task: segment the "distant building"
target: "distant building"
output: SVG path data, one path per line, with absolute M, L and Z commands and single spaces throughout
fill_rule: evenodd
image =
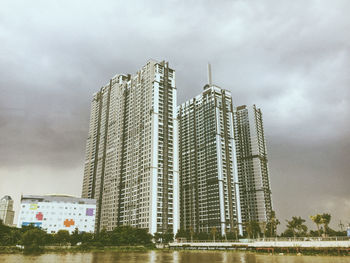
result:
M 118 226 L 126 225 L 146 229 L 152 234 L 159 232 L 177 232 L 179 226 L 178 209 L 178 165 L 176 101 L 175 71 L 169 67 L 168 62 L 159 62 L 151 60 L 133 75 L 117 74 L 92 97 L 89 133 L 87 139 L 82 197 L 97 199 L 96 232 L 103 229 L 112 230 Z
M 222 236 L 229 232 L 242 234 L 238 181 L 236 163 L 233 120 L 233 110 L 231 92 L 211 84 L 210 64 L 209 66 L 209 84 L 205 86 L 202 94 L 184 103 L 178 107 L 179 132 L 180 188 L 180 229 L 189 231 L 210 233 L 214 227 Z
M 234 112 L 235 136 L 237 154 L 238 174 L 240 190 L 240 198 L 243 223 L 254 221 L 261 223 L 266 223 L 269 219 L 271 214 L 272 208 L 271 192 L 269 175 L 268 162 L 262 115 L 261 110 L 254 105 L 250 107 L 243 105 L 236 108 Z
M 14 214 L 13 205 L 13 201 L 11 197 L 7 195 L 0 199 L 0 220 L 2 220 L 4 225 L 13 226 Z
M 21 198 L 21 204 L 20 213 L 18 217 L 18 227 L 26 226 L 32 224 L 37 227 L 39 227 L 49 233 L 55 233 L 60 230 L 68 230 L 71 234 L 77 227 L 79 231 L 86 232 L 94 232 L 96 207 L 96 200 L 92 199 L 86 199 L 65 195 L 46 195 L 42 196 L 32 195 L 23 195 Z

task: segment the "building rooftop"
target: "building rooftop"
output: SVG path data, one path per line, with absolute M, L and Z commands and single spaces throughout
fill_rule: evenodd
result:
M 66 202 L 78 203 L 91 204 L 96 204 L 96 200 L 94 199 L 89 199 L 76 197 L 71 195 L 61 194 L 49 194 L 45 195 L 22 195 L 21 198 L 21 202 L 59 202 L 57 201 Z
M 7 200 L 8 201 L 13 199 L 8 195 L 5 195 L 5 196 L 0 199 L 3 200 Z
M 237 106 L 237 110 L 240 110 L 245 109 L 248 107 L 245 105 L 240 105 L 242 106 Z

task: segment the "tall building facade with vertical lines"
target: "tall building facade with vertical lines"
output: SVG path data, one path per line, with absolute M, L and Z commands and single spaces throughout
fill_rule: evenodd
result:
M 151 60 L 134 75 L 116 75 L 98 92 L 94 94 L 92 99 L 89 132 L 86 147 L 85 167 L 82 194 L 82 198 L 93 198 L 97 200 L 96 231 L 104 229 L 111 230 L 117 226 L 126 225 L 147 229 L 152 234 L 159 232 L 164 233 L 170 231 L 176 233 L 179 227 L 179 205 L 178 143 L 176 105 L 175 71 L 169 67 L 168 62 L 158 62 Z
M 267 156 L 266 143 L 264 133 L 263 122 L 261 110 L 254 105 L 250 107 L 243 105 L 236 108 L 234 112 L 235 137 L 237 153 L 238 173 L 240 192 L 240 197 L 243 223 L 245 223 L 253 221 L 261 223 L 269 221 L 272 209 L 271 191 Z
M 240 210 L 239 192 L 234 135 L 232 98 L 230 92 L 210 84 L 205 86 L 202 94 L 184 103 L 178 107 L 179 132 L 179 156 L 180 178 L 180 229 L 189 231 L 210 233 L 214 227 L 223 237 L 228 231 L 242 234 L 242 230 Z M 211 77 L 209 73 L 209 83 L 211 83 Z

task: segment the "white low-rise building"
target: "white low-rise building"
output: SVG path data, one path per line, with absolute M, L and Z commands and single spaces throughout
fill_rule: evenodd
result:
M 32 224 L 37 227 L 39 227 L 49 233 L 55 233 L 60 230 L 68 230 L 71 234 L 76 228 L 81 232 L 94 232 L 95 225 L 96 203 L 96 199 L 87 199 L 66 195 L 58 195 L 46 195 L 42 196 L 34 195 L 22 195 L 21 200 L 21 206 L 17 226 L 20 227 Z

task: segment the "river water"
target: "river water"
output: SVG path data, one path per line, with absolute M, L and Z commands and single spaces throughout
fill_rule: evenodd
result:
M 258 254 L 246 252 L 190 251 L 151 251 L 147 252 L 105 252 L 83 253 L 51 253 L 34 256 L 30 255 L 12 254 L 0 254 L 0 263 L 16 263 L 21 262 L 28 263 L 32 262 L 49 263 L 53 262 L 66 263 L 74 262 L 95 263 L 108 263 L 112 262 L 125 263 L 155 263 L 157 262 L 172 263 L 227 263 L 231 262 L 238 263 L 267 263 L 271 262 L 276 263 L 346 263 L 350 262 L 350 257 L 338 256 L 331 257 L 329 256 L 307 256 L 285 255 L 276 255 Z

